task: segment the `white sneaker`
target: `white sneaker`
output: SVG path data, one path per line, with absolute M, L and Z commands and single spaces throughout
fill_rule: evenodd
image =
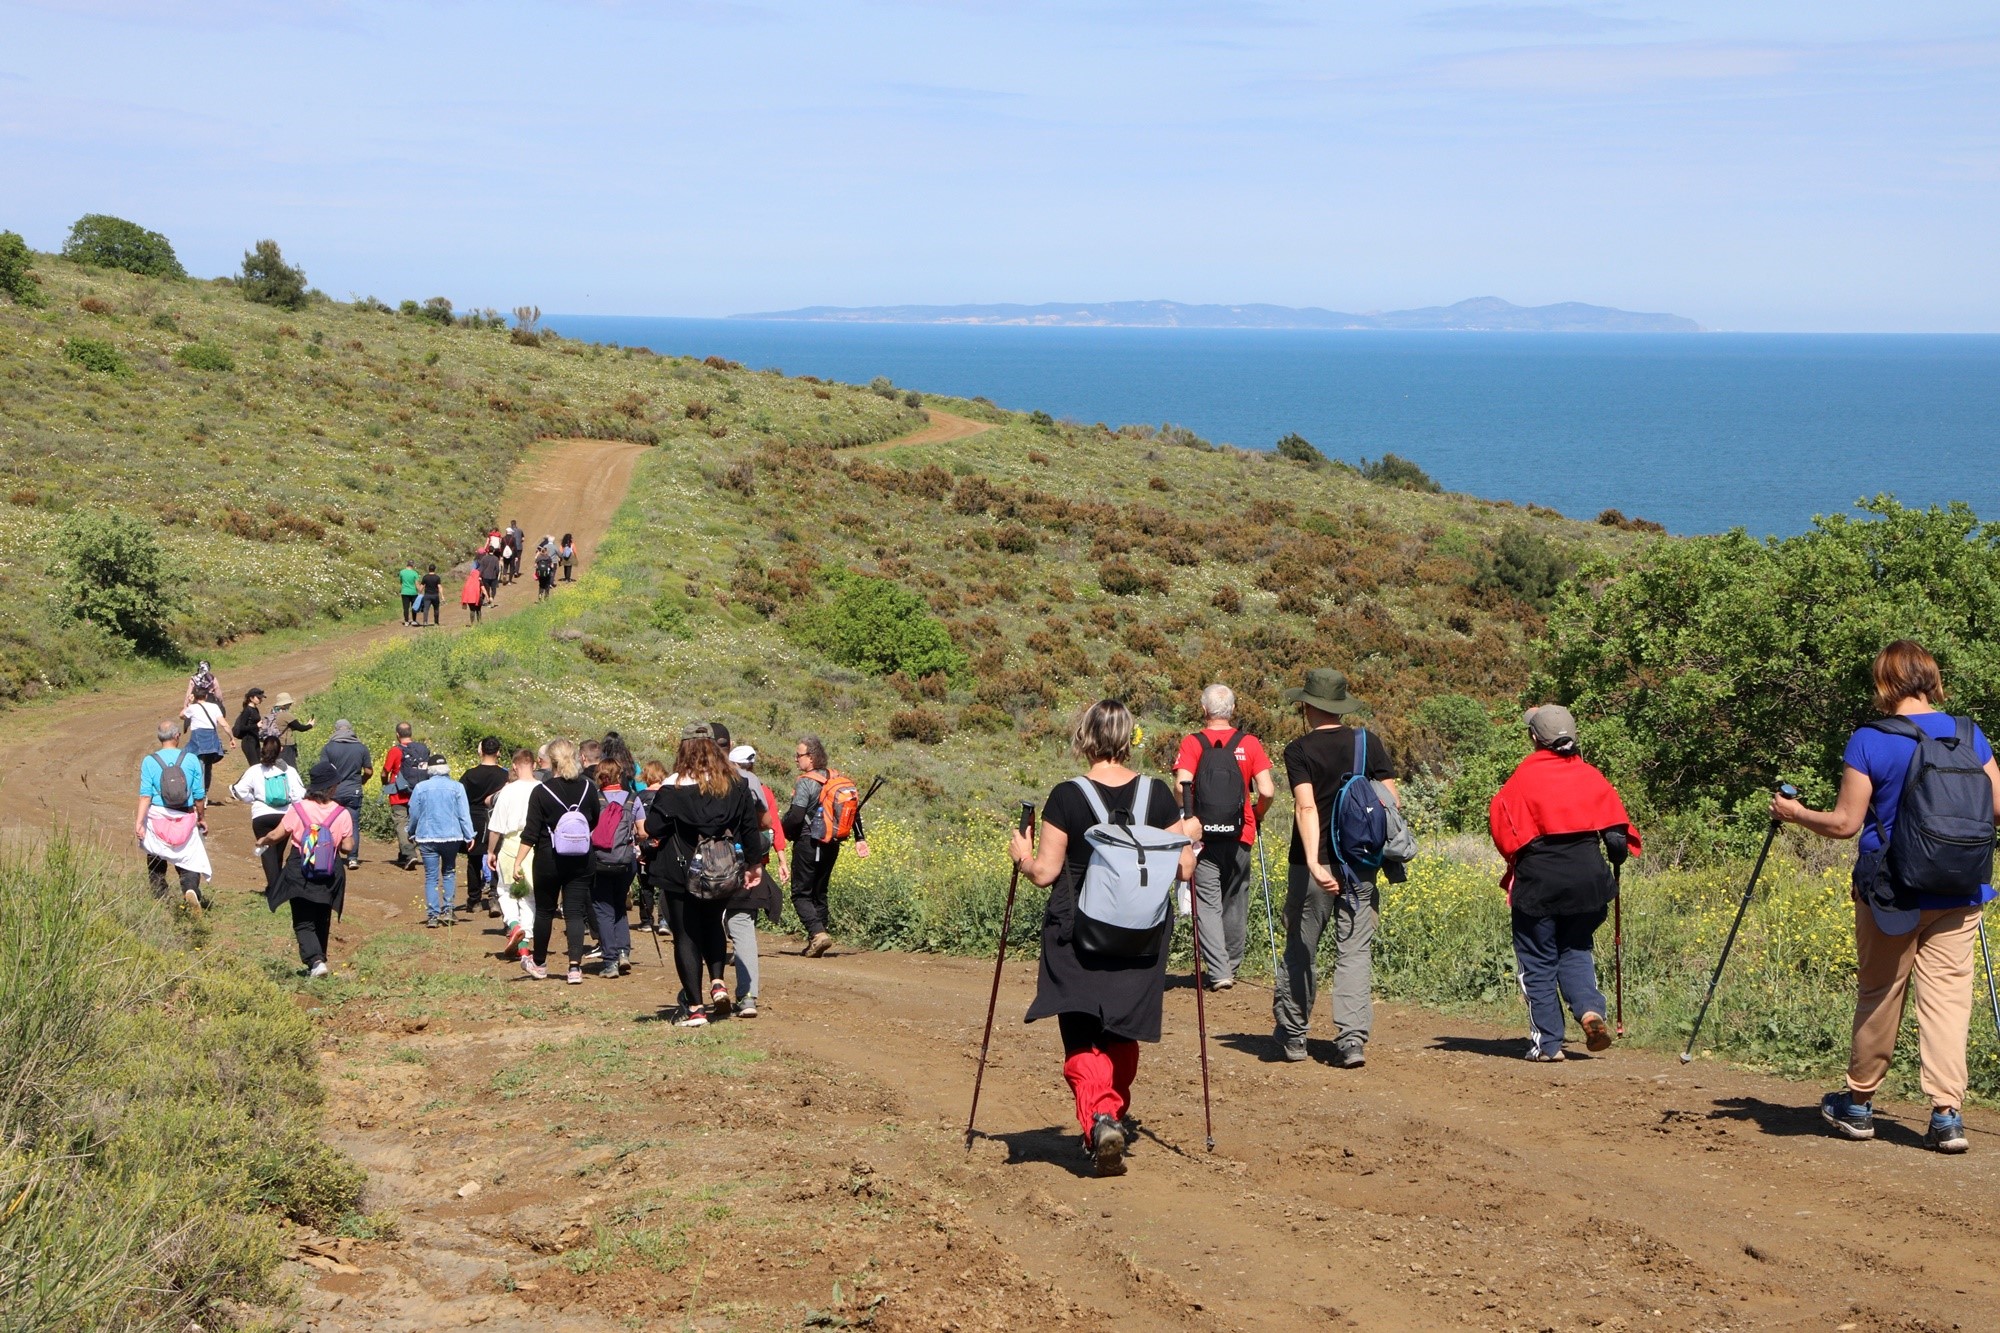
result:
M 758 1017 L 758 1011 L 755 996 L 747 996 L 736 1007 L 735 1012 L 737 1017 L 747 1019 Z
M 681 1028 L 697 1028 L 706 1027 L 709 1022 L 707 1015 L 699 1009 L 690 1009 L 674 1021 L 674 1026 Z
M 326 961 L 322 960 L 313 965 L 308 973 L 309 978 L 321 978 L 329 975 L 330 969 Z

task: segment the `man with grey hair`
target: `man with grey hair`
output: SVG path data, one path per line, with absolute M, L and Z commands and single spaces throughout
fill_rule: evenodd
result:
M 205 905 L 200 892 L 201 881 L 213 875 L 202 834 L 207 798 L 202 763 L 192 750 L 175 745 L 182 729 L 178 718 L 160 722 L 156 730 L 157 749 L 142 757 L 135 820 L 135 836 L 145 854 L 149 881 L 154 892 L 163 898 L 168 895 L 166 872 L 170 865 L 177 871 L 179 888 L 190 911 L 198 911 Z
M 1195 813 L 1204 825 L 1204 836 L 1194 870 L 1193 891 L 1198 900 L 1199 945 L 1208 984 L 1217 991 L 1232 988 L 1246 950 L 1251 856 L 1259 827 L 1276 794 L 1271 762 L 1260 740 L 1235 724 L 1236 699 L 1231 687 L 1216 682 L 1201 692 L 1204 727 L 1183 739 L 1174 764 L 1177 783 L 1184 792 L 1191 786 Z

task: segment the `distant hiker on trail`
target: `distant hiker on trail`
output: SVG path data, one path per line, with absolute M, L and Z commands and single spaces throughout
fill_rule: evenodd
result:
M 420 601 L 423 613 L 419 618 L 419 622 L 435 627 L 440 623 L 442 580 L 435 564 L 430 564 L 421 580 Z
M 1128 766 L 1136 724 L 1122 701 L 1102 700 L 1082 710 L 1072 730 L 1072 748 L 1089 766 L 1084 776 L 1061 783 L 1045 799 L 1038 848 L 1018 829 L 1010 836 L 1010 857 L 1026 879 L 1050 890 L 1042 927 L 1037 992 L 1024 1021 L 1057 1017 L 1064 1053 L 1063 1075 L 1072 1090 L 1086 1153 L 1094 1158 L 1098 1175 L 1121 1175 L 1133 1128 L 1127 1119 L 1139 1057 L 1138 1043 L 1159 1041 L 1174 884 L 1195 870 L 1197 820 L 1182 821 L 1179 805 L 1167 784 L 1141 776 Z M 1148 848 L 1159 847 L 1150 874 L 1141 878 L 1131 857 L 1115 864 L 1092 845 L 1091 830 L 1115 822 L 1159 831 L 1146 835 Z M 1159 925 L 1143 930 L 1106 926 L 1083 911 L 1087 874 L 1091 884 L 1108 883 L 1122 902 L 1136 902 Z
M 1308 670 L 1303 687 L 1287 690 L 1285 698 L 1300 703 L 1309 732 L 1286 747 L 1283 763 L 1296 805 L 1284 916 L 1286 935 L 1281 967 L 1274 986 L 1274 1035 L 1287 1061 L 1307 1059 L 1306 1037 L 1316 996 L 1316 961 L 1322 933 L 1331 925 L 1336 945 L 1331 1002 L 1336 1034 L 1334 1063 L 1342 1068 L 1361 1068 L 1372 1025 L 1371 948 L 1379 910 L 1376 868 L 1337 844 L 1343 792 L 1365 757 L 1365 775 L 1398 800 L 1393 759 L 1385 743 L 1365 728 L 1348 726 L 1345 719 L 1365 706 L 1349 692 L 1346 676 L 1335 669 Z
M 164 899 L 168 894 L 166 874 L 169 865 L 176 870 L 181 893 L 188 910 L 198 911 L 206 906 L 200 890 L 201 882 L 213 876 L 203 837 L 207 799 L 202 765 L 192 752 L 174 744 L 182 731 L 178 720 L 160 722 L 156 730 L 158 748 L 141 759 L 134 832 L 146 856 L 149 881 L 154 893 Z
M 350 811 L 334 797 L 341 778 L 336 766 L 322 759 L 310 771 L 304 798 L 290 805 L 280 822 L 262 840 L 273 847 L 289 847 L 279 879 L 266 895 L 270 911 L 289 902 L 300 956 L 310 978 L 321 978 L 329 974 L 328 950 L 332 920 L 343 913 L 346 881 L 344 858 L 356 852 L 356 834 Z
M 761 835 L 762 804 L 715 743 L 710 725 L 701 721 L 683 728 L 672 774 L 650 795 L 644 828 L 651 870 L 671 924 L 680 990 L 675 1026 L 695 1029 L 728 1012 L 731 1000 L 724 977 L 726 953 L 724 912 L 730 899 L 761 884 L 764 857 Z
M 489 550 L 478 557 L 477 566 L 486 605 L 496 601 L 502 566 L 500 554 Z
M 561 566 L 561 578 L 564 583 L 573 581 L 573 567 L 575 559 L 575 547 L 572 533 L 564 533 L 561 538 L 558 547 L 558 554 Z
M 769 871 L 755 889 L 748 888 L 725 903 L 724 926 L 736 965 L 735 1013 L 744 1019 L 757 1017 L 760 991 L 757 914 L 761 909 L 776 926 L 782 914 L 783 898 L 780 881 L 789 875 L 782 856 L 787 847 L 776 794 L 755 775 L 757 752 L 748 744 L 734 746 L 727 755 L 732 765 L 751 788 L 760 803 L 763 849 Z
M 1251 860 L 1258 829 L 1276 795 L 1271 762 L 1259 739 L 1234 724 L 1236 695 L 1227 685 L 1211 684 L 1201 694 L 1204 728 L 1184 738 L 1174 762 L 1176 784 L 1193 789 L 1194 811 L 1203 825 L 1192 890 L 1199 898 L 1199 924 L 1203 969 L 1213 990 L 1229 990 L 1243 963 L 1247 939 Z
M 1975 972 L 1973 953 L 1985 903 L 1992 902 L 1992 822 L 2000 817 L 2000 775 L 1988 740 L 1972 720 L 1937 710 L 1946 697 L 1936 659 L 1913 640 L 1897 640 L 1882 650 L 1873 663 L 1874 707 L 1881 717 L 1859 727 L 1847 743 L 1839 792 L 1832 811 L 1818 812 L 1783 796 L 1773 799 L 1771 816 L 1834 840 L 1861 835 L 1853 876 L 1858 995 L 1845 1090 L 1825 1095 L 1821 1115 L 1838 1134 L 1854 1140 L 1873 1137 L 1872 1098 L 1889 1071 L 1911 979 L 1915 978 L 1921 1085 L 1932 1104 L 1925 1145 L 1950 1154 L 1968 1150 L 1961 1114 L 1968 1082 L 1967 1047 Z
M 626 786 L 625 775 L 617 760 L 600 760 L 594 776 L 605 803 L 591 833 L 593 872 L 591 900 L 602 963 L 601 976 L 612 979 L 631 972 L 630 890 L 638 868 L 637 843 L 640 832 L 639 818 L 640 801 Z
M 467 910 L 476 911 L 484 897 L 490 916 L 501 916 L 487 855 L 488 829 L 494 803 L 509 778 L 508 770 L 500 764 L 501 742 L 497 736 L 486 736 L 479 742 L 477 762 L 462 774 L 459 781 L 465 792 L 474 829 L 475 853 L 468 860 Z
M 409 834 L 419 850 L 423 865 L 428 929 L 455 925 L 457 868 L 458 857 L 473 850 L 477 840 L 465 788 L 450 776 L 448 761 L 442 756 L 433 757 L 426 751 L 419 760 L 406 754 L 405 771 L 422 764 L 411 777 L 413 784 L 409 793 Z
M 372 755 L 364 743 L 359 740 L 348 720 L 338 719 L 321 753 L 321 760 L 333 764 L 338 781 L 335 793 L 336 800 L 352 814 L 354 829 L 347 865 L 351 869 L 359 867 L 359 824 L 364 785 L 374 774 Z
M 226 751 L 224 736 L 229 727 L 226 714 L 219 696 L 211 686 L 204 686 L 198 694 L 186 704 L 181 715 L 182 725 L 181 738 L 201 763 L 204 790 L 212 789 L 214 767 Z
M 231 729 L 231 735 L 237 742 L 245 760 L 246 768 L 253 767 L 259 762 L 260 746 L 261 707 L 266 695 L 261 688 L 253 687 L 245 693 L 241 707 Z
M 1617 891 L 1613 868 L 1641 850 L 1640 839 L 1610 781 L 1579 755 L 1574 717 L 1564 706 L 1549 704 L 1528 710 L 1523 718 L 1533 746 L 1489 804 L 1489 836 L 1508 866 L 1501 883 L 1508 896 L 1519 982 L 1530 1012 L 1531 1028 L 1526 1058 L 1540 1063 L 1564 1060 L 1564 1000 L 1582 1028 L 1589 1051 L 1604 1051 L 1612 1044 L 1605 999 L 1597 983 L 1593 939 Z
M 854 838 L 856 856 L 865 859 L 869 853 L 860 808 L 860 793 L 852 779 L 830 768 L 823 741 L 816 735 L 801 736 L 794 751 L 799 775 L 781 825 L 787 837 L 792 840 L 791 895 L 794 908 L 809 939 L 803 951 L 805 957 L 821 957 L 832 944 L 827 902 L 830 879 L 843 839 Z
M 409 805 L 413 788 L 427 776 L 426 770 L 431 752 L 426 744 L 412 739 L 413 731 L 410 722 L 398 722 L 395 728 L 395 740 L 385 751 L 382 764 L 382 781 L 395 831 L 397 850 L 393 864 L 399 869 L 415 869 L 422 863 L 410 830 Z
M 534 568 L 539 600 L 546 600 L 552 593 L 555 580 L 556 560 L 550 538 L 545 537 L 535 553 Z
M 419 624 L 416 605 L 421 589 L 421 576 L 412 563 L 406 563 L 399 572 L 400 594 L 402 605 L 402 623 L 406 626 Z
M 480 569 L 476 563 L 469 572 L 462 586 L 461 601 L 468 615 L 468 625 L 478 624 L 481 619 L 481 614 L 485 599 L 484 582 Z
M 592 877 L 590 835 L 604 804 L 594 781 L 580 768 L 575 745 L 564 738 L 547 743 L 551 773 L 530 796 L 516 864 L 504 868 L 511 881 L 522 859 L 532 856 L 535 901 L 533 958 L 523 958 L 523 970 L 536 979 L 545 979 L 548 943 L 559 902 L 562 909 L 568 953 L 568 983 L 581 985 Z
M 251 805 L 251 829 L 265 871 L 265 888 L 267 895 L 275 890 L 283 864 L 283 855 L 278 845 L 265 843 L 264 839 L 281 821 L 285 812 L 305 795 L 304 785 L 295 768 L 282 760 L 279 741 L 275 736 L 262 739 L 260 757 L 232 787 L 232 796 Z
M 294 700 L 288 692 L 280 690 L 276 696 L 270 713 L 261 718 L 258 731 L 259 739 L 274 737 L 280 740 L 280 755 L 282 762 L 296 768 L 298 763 L 298 747 L 294 737 L 296 733 L 313 730 L 317 720 L 297 718 L 294 712 Z
M 518 519 L 510 520 L 509 528 L 503 533 L 503 553 L 507 567 L 507 575 L 510 582 L 519 578 L 526 534 L 520 525 Z
M 533 857 L 523 857 L 520 836 L 526 826 L 529 798 L 540 784 L 535 774 L 536 755 L 522 747 L 513 753 L 508 783 L 497 794 L 487 825 L 487 864 L 506 934 L 498 956 L 511 962 L 522 957 L 521 946 L 524 940 L 532 940 L 536 924 L 533 887 Z

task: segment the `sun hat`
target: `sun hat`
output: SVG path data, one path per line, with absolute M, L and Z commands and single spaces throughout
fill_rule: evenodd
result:
M 308 774 L 307 787 L 309 792 L 332 791 L 339 783 L 339 770 L 330 760 L 322 758 L 311 767 Z
M 757 760 L 757 753 L 753 746 L 746 744 L 740 744 L 730 750 L 728 757 L 731 763 L 740 766 L 753 766 Z
M 704 721 L 688 724 L 682 728 L 680 735 L 681 741 L 698 740 L 713 740 L 713 730 L 710 724 Z
M 1362 701 L 1349 693 L 1347 678 L 1343 672 L 1328 668 L 1319 668 L 1307 671 L 1304 686 L 1286 690 L 1284 696 L 1288 701 L 1304 703 L 1329 714 L 1346 714 L 1360 710 L 1365 706 Z
M 1525 710 L 1522 720 L 1536 743 L 1543 748 L 1554 749 L 1564 740 L 1568 740 L 1573 746 L 1576 740 L 1576 722 L 1570 710 L 1560 704 L 1545 704 Z
M 283 709 L 292 707 L 294 703 L 293 697 L 287 691 L 279 691 L 273 702 L 273 706 L 278 709 Z

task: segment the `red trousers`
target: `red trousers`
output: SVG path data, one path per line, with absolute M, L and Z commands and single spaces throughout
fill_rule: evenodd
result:
M 1064 1014 L 1058 1016 L 1065 1047 L 1064 1075 L 1075 1096 L 1077 1117 L 1082 1130 L 1088 1134 L 1098 1113 L 1120 1118 L 1130 1105 L 1131 1089 L 1139 1063 L 1139 1043 L 1106 1036 L 1094 1015 Z

